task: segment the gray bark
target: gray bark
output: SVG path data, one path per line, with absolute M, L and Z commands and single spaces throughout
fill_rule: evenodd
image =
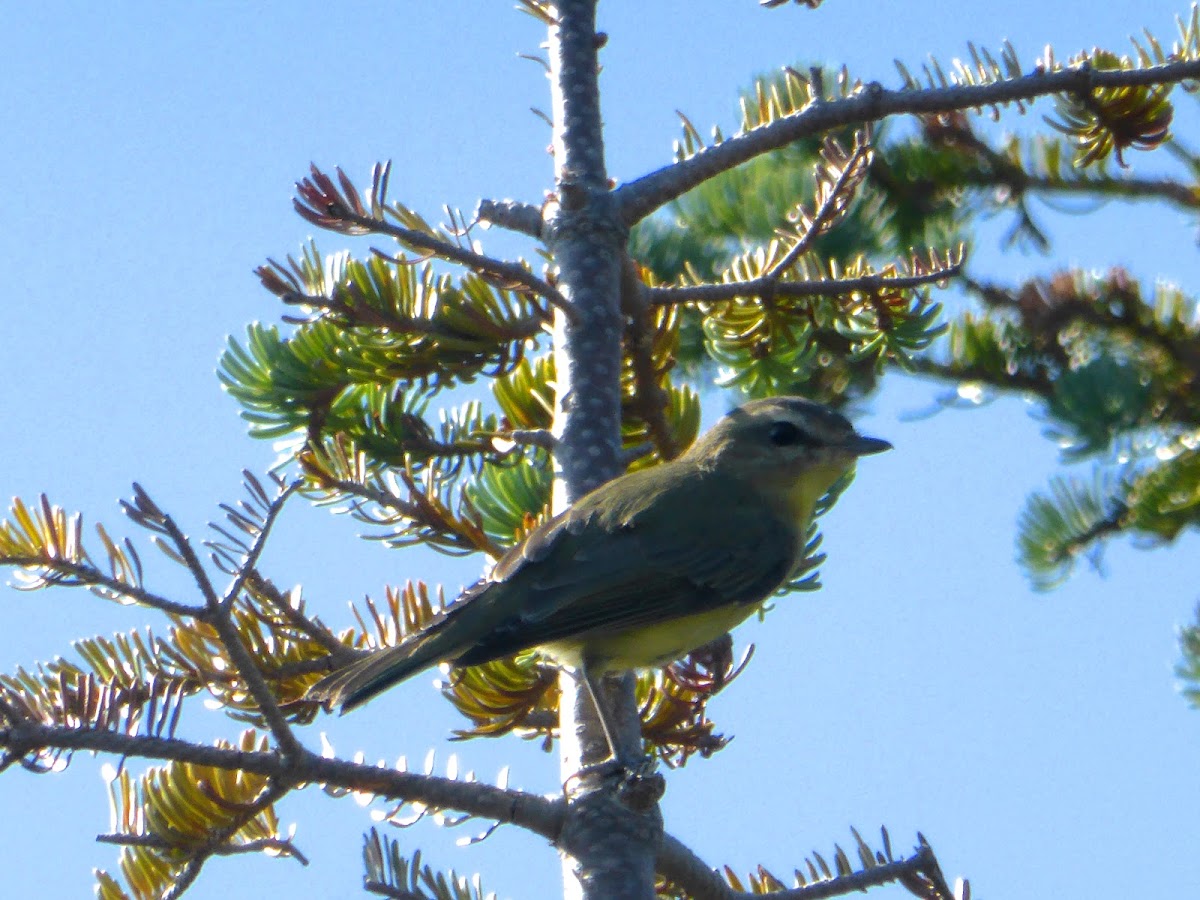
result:
M 546 207 L 543 236 L 558 266 L 559 287 L 570 309 L 558 312 L 555 327 L 557 474 L 555 501 L 559 509 L 623 471 L 620 442 L 620 388 L 622 320 L 619 297 L 622 259 L 629 234 L 613 201 L 605 165 L 600 106 L 594 0 L 562 0 L 556 4 L 558 23 L 550 28 L 550 58 L 553 105 L 556 196 Z M 661 819 L 655 802 L 633 809 L 604 787 L 572 778 L 583 765 L 605 760 L 609 750 L 586 691 L 566 672 L 560 678 L 561 771 L 572 796 L 559 846 L 564 855 L 564 895 L 586 899 L 654 898 L 654 860 L 661 837 Z M 639 750 L 640 729 L 631 674 L 619 679 L 609 679 L 603 688 L 622 747 Z

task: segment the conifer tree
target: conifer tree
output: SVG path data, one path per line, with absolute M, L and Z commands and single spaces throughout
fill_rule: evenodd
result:
M 220 375 L 258 438 L 289 442 L 287 459 L 270 475 L 245 474 L 245 495 L 201 543 L 138 486 L 122 511 L 195 581 L 195 599 L 163 596 L 146 576 L 137 543 L 97 524 L 94 534 L 50 499 L 15 504 L 0 528 L 0 558 L 27 587 L 78 586 L 171 623 L 165 636 L 80 640 L 76 660 L 37 664 L 0 677 L 0 768 L 52 772 L 78 749 L 125 760 L 111 791 L 121 876 L 99 873 L 100 897 L 180 897 L 218 855 L 303 853 L 278 823 L 276 803 L 306 785 L 386 797 L 406 806 L 471 815 L 541 834 L 567 857 L 566 894 L 579 897 L 732 897 L 786 889 L 771 871 L 717 874 L 668 831 L 657 805 L 670 780 L 654 775 L 618 781 L 570 777 L 602 754 L 604 735 L 577 683 L 530 654 L 466 669 L 443 690 L 475 738 L 536 735 L 558 746 L 565 794 L 551 798 L 467 780 L 375 767 L 315 752 L 308 727 L 325 715 L 305 693 L 324 673 L 419 630 L 446 602 L 441 591 L 416 578 L 358 609 L 356 623 L 326 624 L 264 571 L 259 560 L 284 505 L 305 500 L 342 509 L 390 547 L 420 546 L 494 559 L 547 516 L 624 471 L 674 458 L 700 430 L 699 386 L 714 380 L 752 397 L 797 392 L 838 408 L 868 395 L 891 370 L 914 371 L 958 385 L 958 398 L 1011 390 L 1038 398 L 1069 454 L 1119 460 L 1088 487 L 1062 481 L 1031 500 L 1018 540 L 1036 583 L 1050 586 L 1082 551 L 1121 531 L 1173 540 L 1196 516 L 1196 305 L 1177 288 L 1143 288 L 1122 271 L 1096 277 L 1072 271 L 1020 285 L 975 281 L 964 247 L 980 215 L 999 207 L 1014 215 L 1013 241 L 1047 242 L 1025 201 L 1041 193 L 1152 200 L 1192 210 L 1200 159 L 1170 137 L 1173 89 L 1200 79 L 1200 19 L 1194 9 L 1171 44 L 1146 37 L 1129 57 L 1101 49 L 1069 59 L 1020 60 L 1010 46 L 902 77 L 891 87 L 824 70 L 788 68 L 753 85 L 735 134 L 706 137 L 685 117 L 674 164 L 618 186 L 606 171 L 598 77 L 605 37 L 595 29 L 595 0 L 520 0 L 548 37 L 555 177 L 543 204 L 487 199 L 434 225 L 393 195 L 387 162 L 365 177 L 314 167 L 298 185 L 294 207 L 306 221 L 338 236 L 371 236 L 376 248 L 360 257 L 307 246 L 296 256 L 262 265 L 258 278 L 285 305 L 284 328 L 255 325 L 224 354 Z M 632 674 L 608 684 L 621 740 L 675 766 L 722 748 L 707 704 L 739 674 L 728 643 L 717 642 L 660 671 Z M 895 852 L 887 833 L 797 864 L 794 897 L 837 896 L 896 881 L 919 898 L 967 897 L 969 887 L 951 888 L 923 837 L 911 853 Z M 365 847 L 367 889 L 384 896 L 479 897 L 479 884 L 444 879 L 374 830 Z M 1022 112 L 1035 101 L 1055 103 L 1051 134 L 999 144 L 974 118 L 980 111 Z M 246 727 L 238 744 L 183 739 L 177 729 L 205 696 Z M 1161 146 L 1173 153 L 1178 174 L 1150 180 L 1125 172 L 1126 156 Z M 482 225 L 527 236 L 538 262 L 489 256 Z M 947 321 L 936 290 L 959 283 L 980 305 Z M 1200 637 L 1187 633 L 1182 670 L 1200 684 Z M 820 535 L 811 533 L 809 570 L 791 589 L 815 589 Z M 461 401 L 460 387 L 485 381 L 491 399 Z M 766 0 L 761 15 L 818 15 Z M 920 131 L 906 137 L 897 120 L 915 115 Z

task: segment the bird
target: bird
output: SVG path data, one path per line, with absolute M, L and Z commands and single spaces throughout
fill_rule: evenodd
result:
M 433 665 L 472 666 L 535 649 L 551 663 L 572 670 L 588 689 L 613 759 L 617 758 L 613 724 L 597 696 L 597 678 L 627 670 L 665 666 L 723 635 L 755 612 L 803 566 L 809 528 L 818 502 L 853 469 L 858 458 L 892 449 L 888 441 L 859 434 L 845 417 L 822 404 L 797 396 L 779 396 L 749 401 L 730 412 L 680 456 L 655 466 L 628 472 L 592 490 L 564 511 L 536 527 L 421 630 L 392 647 L 379 649 L 316 682 L 307 696 L 343 713 L 358 707 L 381 692 Z

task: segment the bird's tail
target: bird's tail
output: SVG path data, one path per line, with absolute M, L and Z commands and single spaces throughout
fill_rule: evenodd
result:
M 445 642 L 438 639 L 436 631 L 432 634 L 426 632 L 396 646 L 377 651 L 343 669 L 331 673 L 312 686 L 307 693 L 308 698 L 324 702 L 327 707 L 338 708 L 343 713 L 362 705 L 379 693 L 421 671 L 454 655 L 446 652 Z

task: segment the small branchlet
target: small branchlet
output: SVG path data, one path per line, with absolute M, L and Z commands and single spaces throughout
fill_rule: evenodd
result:
M 795 235 L 781 232 L 791 245 L 788 251 L 767 274 L 767 278 L 778 281 L 812 246 L 817 238 L 830 232 L 846 215 L 850 205 L 867 175 L 873 155 L 870 145 L 870 134 L 866 130 L 855 133 L 853 149 L 847 152 L 836 139 L 828 136 L 823 140 L 815 175 L 816 190 L 815 207 L 811 212 L 802 204 L 798 205 L 788 217 L 795 225 Z
M 504 550 L 485 532 L 480 514 L 465 491 L 454 480 L 462 461 L 433 458 L 420 468 L 411 465 L 396 469 L 370 464 L 366 453 L 347 440 L 335 438 L 301 452 L 299 459 L 306 481 L 303 492 L 317 503 L 340 506 L 358 520 L 381 531 L 372 537 L 396 547 L 422 543 L 449 555 L 461 555 L 481 551 L 497 559 Z
M 381 834 L 373 827 L 365 837 L 363 850 L 364 874 L 364 889 L 369 893 L 397 900 L 483 900 L 491 895 L 485 894 L 478 874 L 471 878 L 456 875 L 453 871 L 443 874 L 422 863 L 420 850 L 415 851 L 410 859 L 403 855 L 398 841 Z
M 351 236 L 373 234 L 387 235 L 418 255 L 417 261 L 433 256 L 467 267 L 492 283 L 505 289 L 529 292 L 570 314 L 570 305 L 557 289 L 531 272 L 527 265 L 498 260 L 482 254 L 464 244 L 461 238 L 434 229 L 421 216 L 402 204 L 387 199 L 391 163 L 377 164 L 373 171 L 372 186 L 365 205 L 353 182 L 338 168 L 336 182 L 313 164 L 309 177 L 296 183 L 297 195 L 293 205 L 300 216 L 318 227 Z M 386 254 L 380 254 L 393 262 L 411 264 L 413 260 L 392 258 Z

